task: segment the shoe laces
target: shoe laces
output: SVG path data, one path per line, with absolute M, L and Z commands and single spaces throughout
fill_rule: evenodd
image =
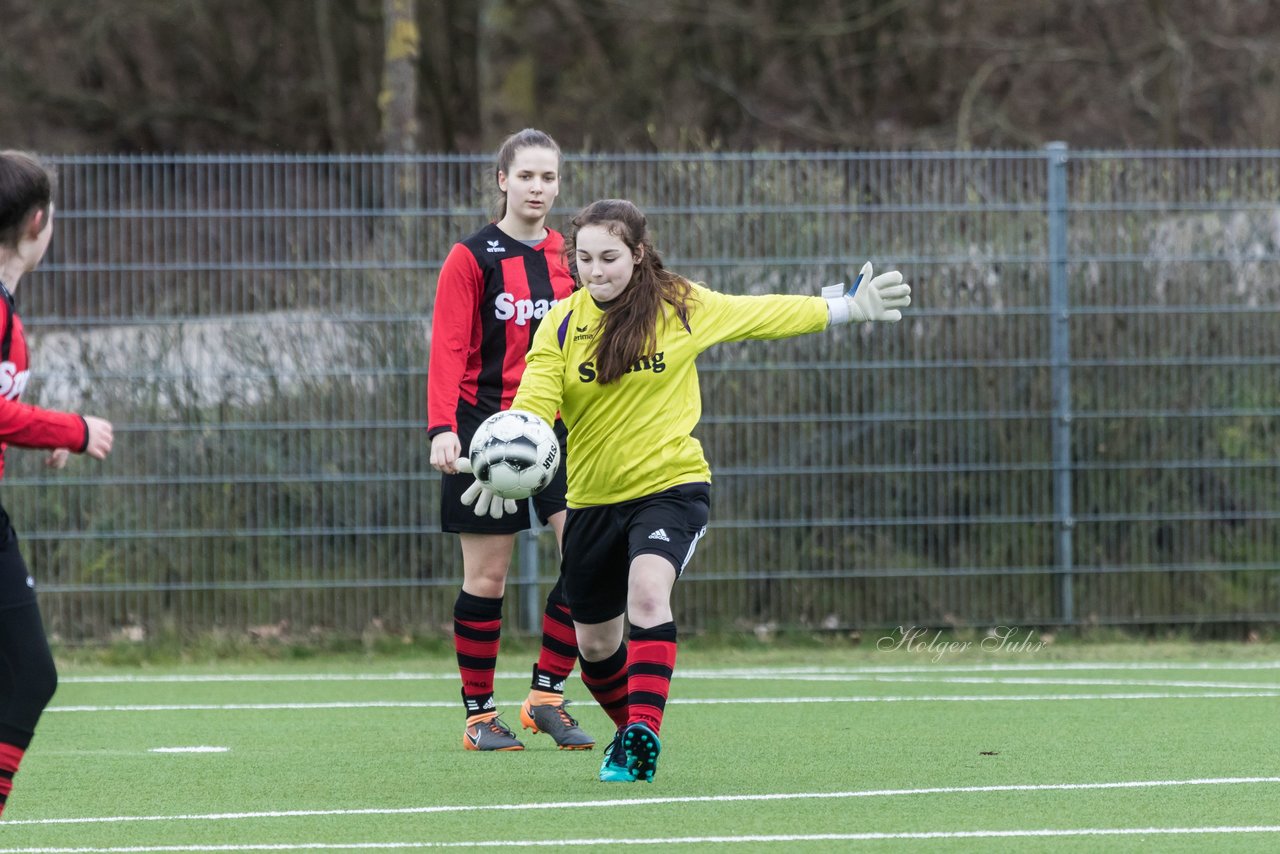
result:
M 494 717 L 486 721 L 479 722 L 476 726 L 486 726 L 494 733 L 514 738 L 514 734 L 500 719 L 500 717 L 495 715 Z
M 568 701 L 566 701 L 553 707 L 563 722 L 570 727 L 575 727 L 579 724 L 573 717 L 569 715 L 566 708 Z
M 617 733 L 607 749 L 607 761 L 611 764 L 626 766 L 625 752 L 622 745 L 621 733 Z

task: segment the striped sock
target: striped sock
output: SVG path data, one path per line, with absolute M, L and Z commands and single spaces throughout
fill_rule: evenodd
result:
M 580 658 L 582 680 L 594 698 L 619 729 L 625 726 L 628 720 L 627 647 L 624 642 L 612 655 L 605 659 L 593 662 Z
M 475 596 L 461 590 L 454 606 L 454 642 L 460 675 L 462 680 L 462 695 L 468 718 L 496 710 L 494 695 L 494 681 L 500 638 L 503 597 L 489 598 Z
M 0 815 L 2 815 L 8 797 L 12 790 L 14 776 L 26 751 L 11 744 L 5 743 L 0 743 Z
M 643 722 L 649 725 L 657 734 L 660 730 L 676 659 L 676 623 L 670 622 L 644 629 L 632 627 L 627 658 L 629 722 Z
M 542 645 L 538 661 L 534 668 L 531 689 L 537 691 L 563 695 L 565 681 L 572 671 L 577 655 L 576 633 L 567 605 L 549 599 L 545 609 L 542 627 Z

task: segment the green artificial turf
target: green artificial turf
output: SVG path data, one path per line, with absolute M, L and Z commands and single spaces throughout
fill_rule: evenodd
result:
M 461 750 L 463 718 L 451 659 L 443 654 L 394 659 L 349 657 L 137 667 L 70 665 L 18 777 L 0 829 L 0 851 L 187 850 L 414 850 L 433 847 L 476 849 L 503 842 L 577 850 L 616 850 L 623 840 L 642 850 L 935 851 L 1270 851 L 1280 846 L 1280 769 L 1280 647 L 1136 643 L 989 656 L 971 648 L 938 658 L 921 649 L 873 653 L 826 648 L 776 650 L 682 649 L 662 734 L 663 750 L 654 784 L 602 784 L 595 779 L 602 752 L 559 752 L 546 736 L 526 734 L 522 753 L 480 754 Z M 519 731 L 518 704 L 527 690 L 527 656 L 503 655 L 497 695 L 507 723 Z M 603 746 L 612 728 L 575 676 L 570 682 L 571 710 Z M 1231 828 L 1219 833 L 1137 834 L 1145 828 Z M 220 753 L 155 753 L 153 748 L 227 747 Z M 1022 834 L 1063 829 L 1129 833 L 1067 836 Z M 926 838 L 864 838 L 865 834 L 931 834 Z M 174 675 L 213 681 L 162 681 Z

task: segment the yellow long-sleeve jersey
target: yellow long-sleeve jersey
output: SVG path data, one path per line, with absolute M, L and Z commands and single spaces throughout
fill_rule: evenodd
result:
M 639 358 L 621 379 L 605 386 L 598 381 L 593 356 L 605 313 L 584 288 L 554 306 L 538 328 L 512 408 L 532 411 L 551 424 L 558 410 L 569 431 L 567 457 L 568 505 L 575 508 L 618 503 L 691 482 L 710 482 L 711 474 L 700 444 L 691 434 L 702 413 L 695 359 L 701 352 L 718 343 L 750 339 L 775 339 L 822 331 L 828 324 L 828 305 L 820 296 L 730 296 L 695 284 L 687 325 L 668 307 L 658 324 L 656 353 L 650 358 Z

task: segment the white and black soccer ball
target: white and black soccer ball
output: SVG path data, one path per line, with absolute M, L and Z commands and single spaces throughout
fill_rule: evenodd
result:
M 560 444 L 552 428 L 536 414 L 521 410 L 506 410 L 492 415 L 481 424 L 472 438 L 469 453 L 472 472 L 480 483 L 501 498 L 521 500 L 539 492 L 550 483 L 560 464 Z

